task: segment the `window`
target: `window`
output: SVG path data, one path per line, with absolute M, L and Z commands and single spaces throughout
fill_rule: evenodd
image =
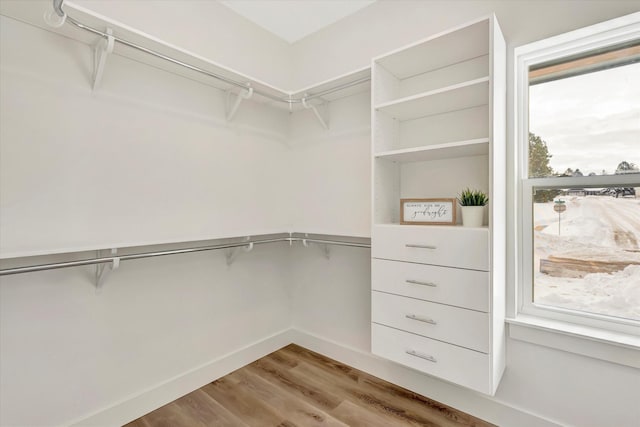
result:
M 518 166 L 518 221 L 519 262 L 518 313 L 632 334 L 639 334 L 640 326 L 640 14 L 635 14 L 516 49 L 516 130 Z

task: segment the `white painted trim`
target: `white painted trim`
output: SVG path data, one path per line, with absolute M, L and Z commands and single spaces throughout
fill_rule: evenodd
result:
M 183 396 L 219 378 L 291 343 L 293 334 L 291 329 L 285 329 L 261 340 L 247 345 L 235 351 L 231 352 L 181 374 L 136 393 L 97 411 L 67 424 L 73 426 L 106 426 L 123 425 Z
M 195 390 L 221 377 L 289 344 L 294 343 L 390 382 L 498 425 L 525 425 L 529 427 L 557 427 L 562 424 L 507 403 L 499 399 L 471 391 L 415 371 L 366 352 L 302 330 L 291 328 L 276 333 L 264 339 L 248 345 L 125 398 L 93 413 L 69 422 L 69 426 L 93 426 L 123 425 Z
M 625 183 L 629 185 L 637 182 L 637 177 L 628 175 L 564 178 L 551 178 L 529 179 L 527 170 L 528 114 L 528 68 L 532 65 L 640 38 L 640 12 L 621 17 L 514 48 L 514 75 L 512 91 L 514 95 L 514 141 L 516 166 L 515 181 L 516 195 L 514 233 L 516 241 L 514 299 L 507 302 L 507 312 L 512 316 L 510 332 L 513 338 L 630 366 L 628 359 L 638 359 L 638 321 L 617 320 L 611 317 L 534 304 L 533 295 L 532 234 L 525 231 L 533 228 L 532 193 L 533 187 L 601 186 Z M 630 347 L 625 350 L 621 348 L 621 343 Z M 629 356 L 626 351 L 637 352 Z M 570 340 L 574 345 L 567 345 Z
M 504 426 L 517 426 L 540 427 L 560 426 L 560 423 L 518 407 L 509 404 L 497 398 L 474 392 L 419 372 L 376 356 L 372 354 L 299 329 L 292 329 L 291 334 L 295 344 L 337 360 L 350 366 L 420 394 L 429 398 L 480 418 L 489 422 Z
M 515 48 L 514 57 L 524 57 L 528 61 L 543 62 L 550 59 L 569 55 L 581 50 L 588 50 L 605 45 L 609 45 L 632 39 L 639 29 L 640 11 L 599 23 L 521 46 Z
M 640 369 L 640 337 L 592 328 L 587 326 L 574 324 L 532 316 L 521 315 L 514 319 L 506 319 L 509 326 L 509 337 L 514 339 L 589 357 Z

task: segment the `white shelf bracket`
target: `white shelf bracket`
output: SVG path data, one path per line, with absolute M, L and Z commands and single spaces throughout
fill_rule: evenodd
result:
M 324 256 L 328 261 L 330 258 L 330 248 L 328 244 L 324 244 L 320 243 L 318 245 L 322 248 Z M 311 243 L 306 240 L 308 239 L 302 239 L 302 243 L 304 247 L 310 247 Z M 308 234 L 305 234 L 305 237 L 308 237 Z
M 67 15 L 62 9 L 63 0 L 54 0 L 52 8 L 46 10 L 44 15 L 44 19 L 46 23 L 50 26 L 54 28 L 59 28 L 63 26 L 66 21 Z M 62 13 L 60 16 L 56 10 L 57 7 Z
M 235 116 L 242 101 L 250 99 L 253 95 L 253 88 L 247 85 L 249 87 L 245 90 L 241 90 L 241 92 L 236 95 L 231 90 L 227 91 L 226 106 L 226 116 L 227 122 L 232 121 Z M 236 97 L 232 106 L 231 103 L 231 95 L 235 95 Z
M 235 260 L 236 260 L 240 253 L 244 252 L 248 252 L 252 251 L 254 247 L 254 243 L 250 241 L 251 237 L 249 236 L 245 238 L 248 242 L 247 246 L 238 247 L 226 250 L 225 254 L 227 266 L 231 266 Z
M 113 51 L 115 41 L 112 32 L 112 28 L 107 28 L 106 33 L 108 34 L 106 38 L 99 40 L 94 47 L 94 63 L 93 82 L 92 89 L 95 91 L 100 86 L 102 79 L 108 55 L 112 53 Z
M 306 93 L 305 96 L 302 100 L 302 104 L 305 109 L 311 109 L 318 120 L 325 130 L 329 130 L 329 122 L 328 103 L 324 102 L 320 105 L 324 111 L 322 113 L 318 110 L 318 106 L 313 105 L 308 103 L 306 99 Z
M 120 258 L 115 256 L 117 253 L 117 249 L 111 249 L 112 260 L 111 263 L 105 264 L 100 264 L 96 265 L 95 278 L 96 293 L 101 293 L 104 283 L 106 279 L 112 271 L 118 268 L 120 263 Z M 100 251 L 98 251 L 97 256 L 101 257 Z

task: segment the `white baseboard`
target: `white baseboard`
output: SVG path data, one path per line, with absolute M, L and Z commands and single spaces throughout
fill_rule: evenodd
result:
M 131 396 L 87 416 L 69 423 L 72 426 L 120 426 L 127 423 L 207 384 L 293 342 L 291 329 L 286 329 L 257 342 L 248 345 L 181 374 Z
M 496 398 L 478 393 L 415 371 L 376 356 L 368 352 L 353 348 L 300 329 L 292 329 L 291 334 L 294 343 L 301 346 L 334 359 L 365 372 L 467 413 L 500 426 L 507 427 L 513 426 L 542 427 L 557 427 L 562 424 L 509 404 Z
M 368 352 L 362 351 L 300 329 L 287 329 L 225 355 L 122 400 L 82 418 L 70 423 L 71 426 L 121 426 L 260 358 L 291 343 L 296 344 L 316 352 L 450 406 L 500 426 L 558 427 L 560 424 L 494 398 L 445 382 L 375 356 Z

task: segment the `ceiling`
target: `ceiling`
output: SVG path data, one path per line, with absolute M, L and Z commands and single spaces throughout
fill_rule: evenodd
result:
M 220 2 L 254 23 L 290 43 L 295 42 L 375 2 L 377 0 L 221 0 Z

